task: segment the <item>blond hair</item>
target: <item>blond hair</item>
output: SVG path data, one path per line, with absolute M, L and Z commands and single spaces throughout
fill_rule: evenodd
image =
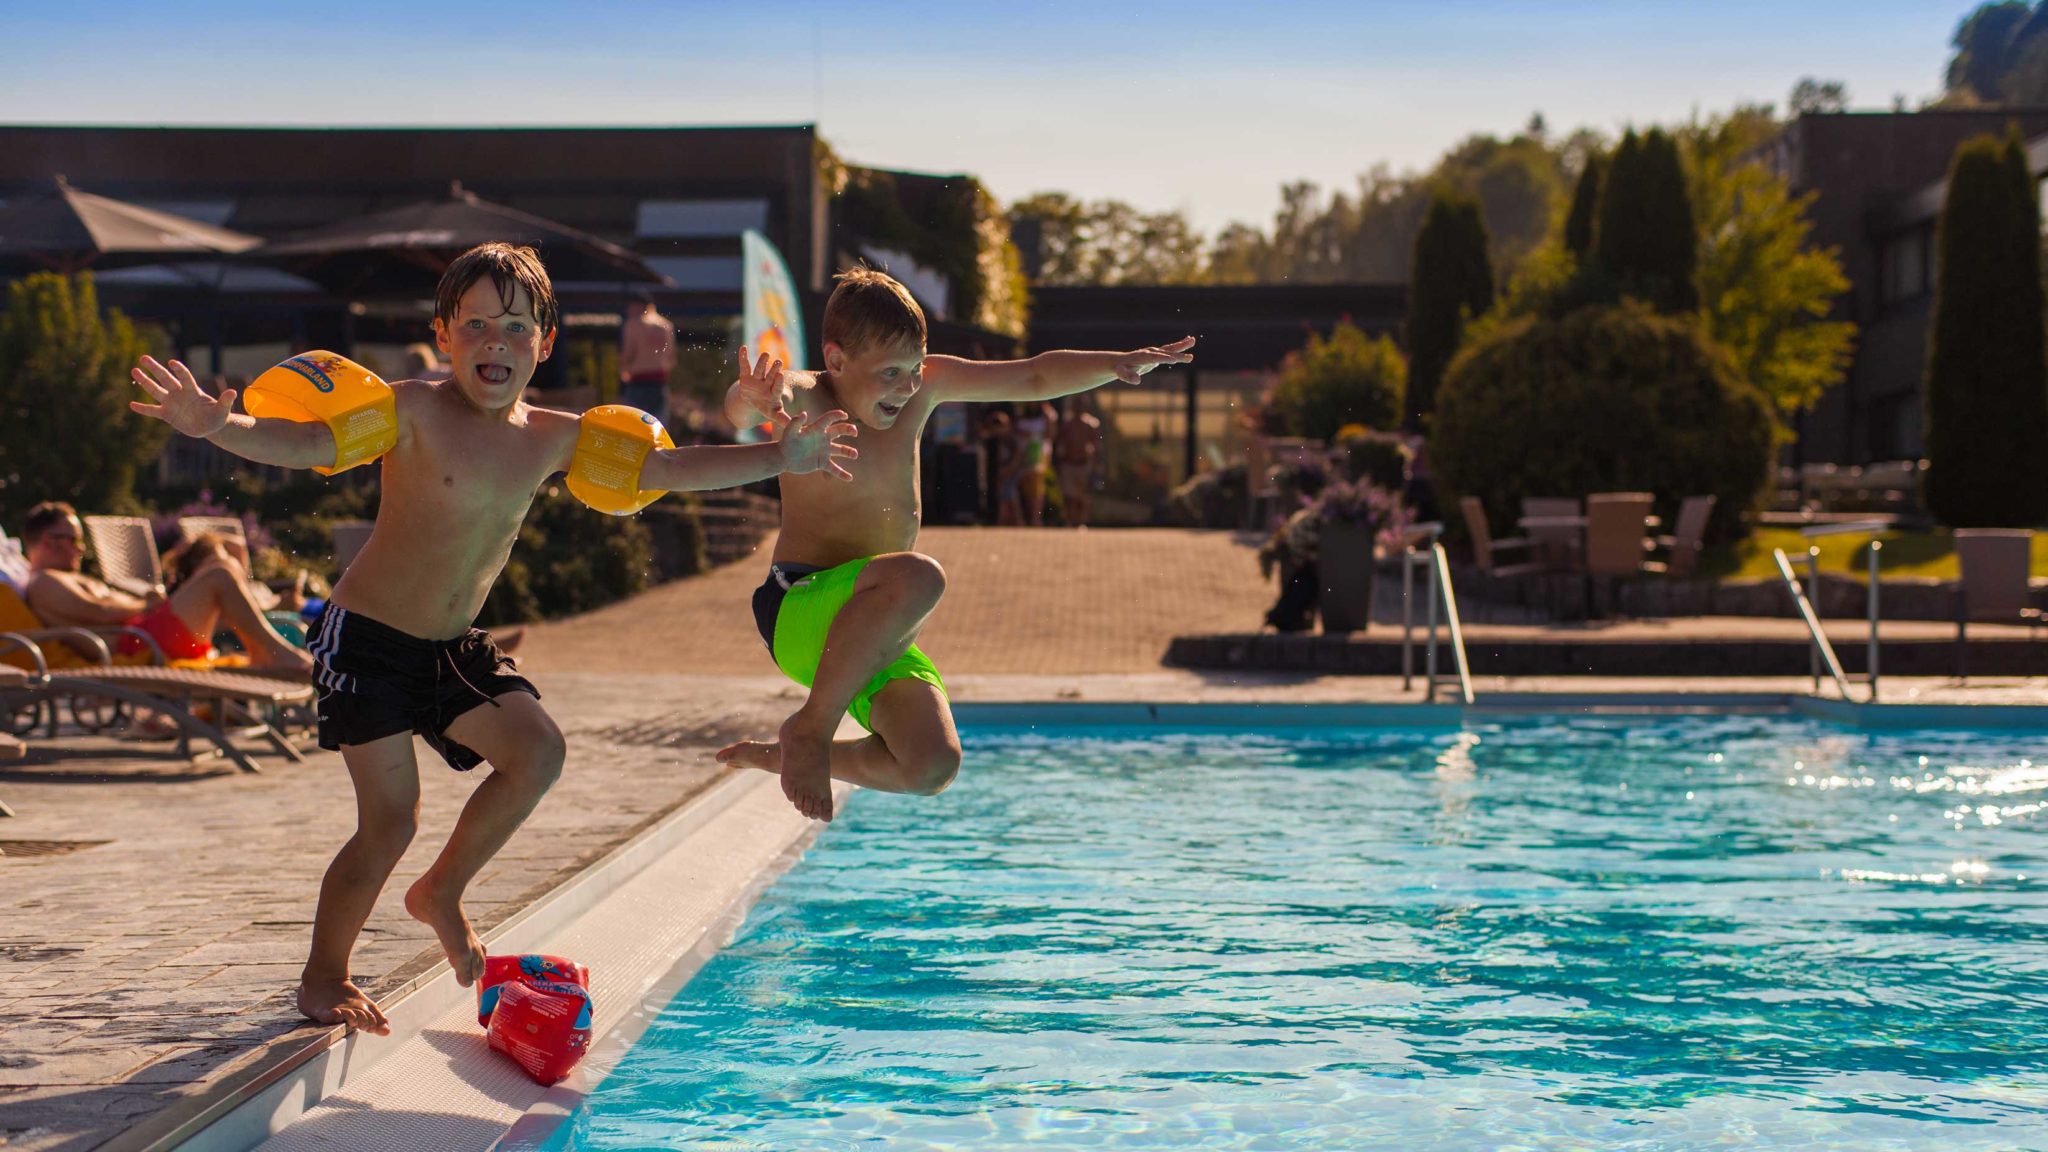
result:
M 914 343 L 921 351 L 927 342 L 927 323 L 921 308 L 902 284 L 882 271 L 859 266 L 840 274 L 824 312 L 821 339 L 823 343 L 837 343 L 848 355 L 856 355 L 869 349 L 899 343 Z

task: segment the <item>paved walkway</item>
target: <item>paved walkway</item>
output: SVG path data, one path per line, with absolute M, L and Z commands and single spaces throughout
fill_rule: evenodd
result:
M 945 672 L 1049 674 L 1121 673 L 1155 670 L 1174 634 L 1255 631 L 1274 594 L 1272 582 L 1260 580 L 1254 549 L 1226 533 L 1145 529 L 1035 530 L 951 527 L 925 529 L 919 547 L 939 561 L 948 573 L 947 592 L 919 642 Z M 756 675 L 775 673 L 750 615 L 752 593 L 765 577 L 772 538 L 756 558 L 654 589 L 643 596 L 575 618 L 531 629 L 522 653 L 543 667 L 590 671 L 646 670 L 689 674 Z
M 0 794 L 20 815 L 0 821 L 4 841 L 103 842 L 62 856 L 0 857 L 0 1150 L 82 1152 L 252 1063 L 302 1025 L 287 999 L 304 954 L 318 877 L 353 823 L 350 792 L 336 755 L 320 753 L 301 766 L 266 757 L 264 776 L 188 767 L 154 746 L 66 739 L 61 753 L 32 742 L 29 760 L 0 766 Z M 1194 532 L 931 529 L 925 543 L 951 574 L 949 594 L 926 639 L 959 700 L 1415 700 L 1392 679 L 1188 673 L 1160 669 L 1159 656 L 1175 633 L 1251 630 L 1271 597 L 1249 548 L 1226 535 Z M 686 800 L 716 773 L 708 752 L 739 733 L 765 733 L 797 703 L 796 690 L 773 674 L 745 607 L 763 565 L 736 565 L 580 618 L 534 629 L 521 656 L 571 740 L 563 781 L 475 887 L 470 909 L 486 930 L 587 862 Z M 439 959 L 428 932 L 403 914 L 398 898 L 438 848 L 473 783 L 441 768 L 423 751 L 423 833 L 371 918 L 355 966 L 372 991 L 401 986 Z M 1890 700 L 2048 702 L 2048 685 L 2018 681 L 1888 681 Z M 1479 683 L 1485 690 L 1685 689 L 1684 681 L 1610 683 L 1562 679 Z M 1800 692 L 1797 679 L 1742 687 Z M 1726 692 L 1727 680 L 1690 686 Z

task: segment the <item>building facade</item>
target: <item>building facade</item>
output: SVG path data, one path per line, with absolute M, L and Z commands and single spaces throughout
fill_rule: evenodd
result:
M 1917 458 L 1923 454 L 1924 376 L 1936 273 L 1934 236 L 1953 152 L 1965 141 L 1984 134 L 2003 134 L 2014 124 L 2033 145 L 2029 150 L 2037 176 L 2048 170 L 2048 108 L 1804 115 L 1787 127 L 1765 159 L 1797 195 L 1811 194 L 1812 244 L 1835 249 L 1851 288 L 1837 306 L 1836 316 L 1857 324 L 1856 349 L 1848 377 L 1797 420 L 1793 462 L 1855 464 Z

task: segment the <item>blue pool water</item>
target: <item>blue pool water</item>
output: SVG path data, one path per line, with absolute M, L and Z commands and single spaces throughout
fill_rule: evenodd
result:
M 735 942 L 695 976 L 563 1131 L 560 1146 L 578 1149 L 811 1149 L 1942 1148 L 2048 1147 L 2048 769 L 2039 736 L 1949 732 L 1864 733 L 1777 716 L 1605 721 L 1540 720 L 1451 730 L 1177 734 L 1113 729 L 972 732 L 961 782 L 936 800 L 862 794 L 753 911 Z

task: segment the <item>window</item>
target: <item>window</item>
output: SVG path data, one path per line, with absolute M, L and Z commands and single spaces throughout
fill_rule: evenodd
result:
M 1931 229 L 1922 227 L 1892 236 L 1884 242 L 1881 255 L 1881 299 L 1887 304 L 1909 301 L 1927 294 L 1932 288 L 1930 269 Z
M 769 203 L 763 199 L 736 199 L 732 200 L 646 200 L 639 204 L 637 234 L 643 238 L 703 238 L 736 237 L 747 229 L 766 230 Z

